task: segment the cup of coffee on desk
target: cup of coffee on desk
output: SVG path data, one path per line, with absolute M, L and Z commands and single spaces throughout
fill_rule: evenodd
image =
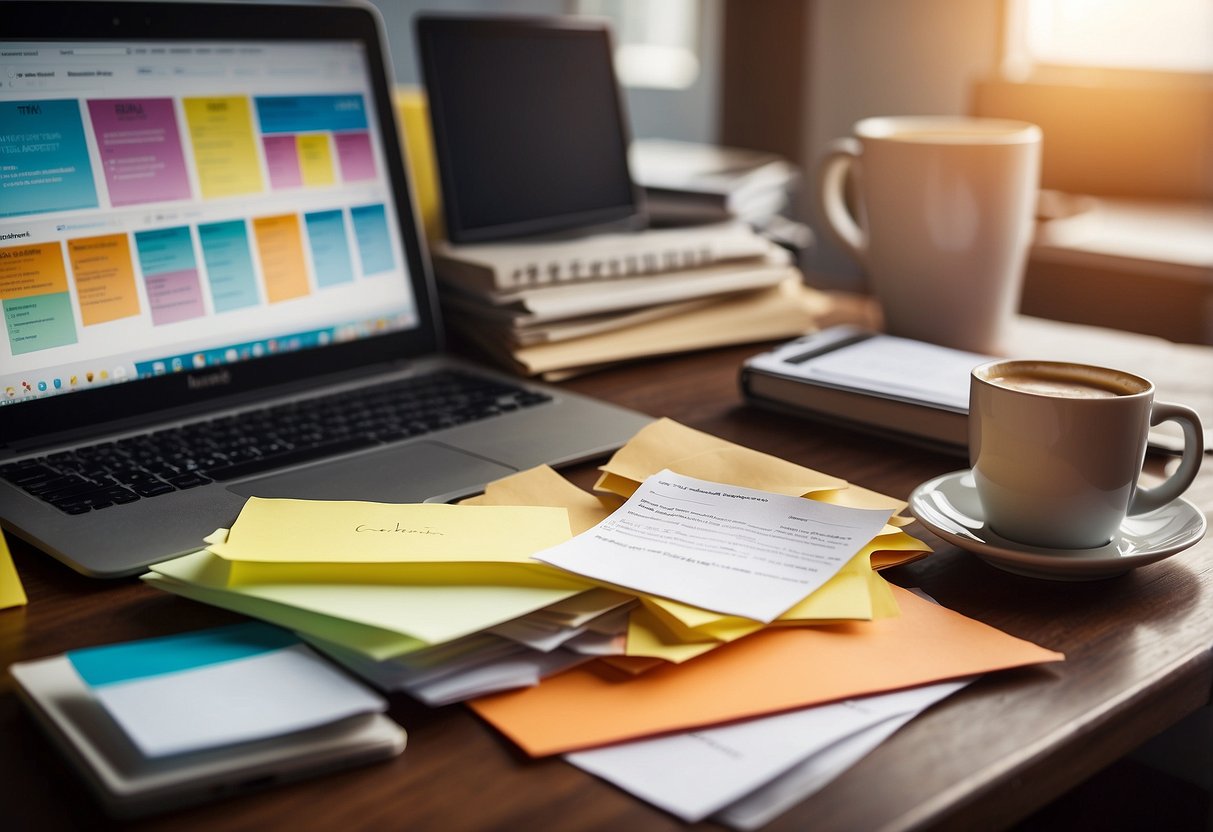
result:
M 916 116 L 871 118 L 858 121 L 851 136 L 833 141 L 818 166 L 818 205 L 828 231 L 863 267 L 891 334 L 987 354 L 999 354 L 1006 325 L 1018 309 L 1025 260 L 1033 232 L 1040 163 L 1041 130 L 1026 122 L 985 118 Z M 848 209 L 845 188 L 848 171 L 856 182 L 857 220 Z
M 1177 499 L 1194 480 L 1203 456 L 1203 434 L 1199 416 L 1187 406 L 1154 401 L 1154 385 L 1145 378 L 1118 370 L 1066 362 L 1013 360 L 989 362 L 971 370 L 969 423 L 970 457 L 975 484 L 987 525 L 1001 537 L 1027 545 L 1060 549 L 1087 549 L 1107 545 L 1128 515 L 1144 514 Z M 1150 489 L 1138 487 L 1150 426 L 1172 419 L 1184 429 L 1184 450 L 1178 469 L 1163 483 Z

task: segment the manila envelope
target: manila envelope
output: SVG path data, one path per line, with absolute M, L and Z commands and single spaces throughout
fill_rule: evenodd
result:
M 628 498 L 644 480 L 666 468 L 682 474 L 712 481 L 744 486 L 792 496 L 803 496 L 823 502 L 859 508 L 888 508 L 900 513 L 907 507 L 905 502 L 851 484 L 843 480 L 687 427 L 666 417 L 643 428 L 599 469 L 603 472 L 594 488 Z M 892 533 L 896 528 L 913 522 L 912 518 L 893 516 L 884 533 Z
M 730 721 L 1015 667 L 1064 660 L 1064 656 L 1015 637 L 924 600 L 906 590 L 893 587 L 902 615 L 894 618 L 821 627 L 769 628 L 680 665 L 660 667 L 632 677 L 598 662 L 551 677 L 533 688 L 485 697 L 469 703 L 475 711 L 532 756 L 542 756 Z

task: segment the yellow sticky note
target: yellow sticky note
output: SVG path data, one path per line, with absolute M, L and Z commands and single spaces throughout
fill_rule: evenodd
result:
M 335 171 L 332 152 L 328 135 L 322 134 L 302 134 L 296 136 L 296 148 L 304 185 L 315 187 L 332 185 L 335 181 Z
M 238 593 L 214 589 L 204 586 L 177 581 L 155 572 L 149 572 L 141 576 L 142 580 L 150 585 L 188 599 L 240 613 L 304 633 L 321 634 L 330 641 L 340 644 L 376 660 L 382 660 L 427 647 L 426 643 L 402 634 L 267 601 Z
M 27 598 L 16 570 L 2 532 L 0 532 L 0 609 L 26 605 Z
M 404 136 L 404 154 L 411 176 L 418 211 L 427 239 L 434 240 L 441 239 L 444 235 L 441 205 L 441 193 L 433 145 L 428 108 L 424 92 L 418 89 L 403 88 L 396 90 L 395 101 Z
M 558 507 L 466 506 L 439 504 L 394 504 L 351 501 L 323 501 L 253 498 L 249 499 L 223 543 L 211 544 L 210 550 L 224 559 L 268 563 L 531 563 L 531 555 L 570 538 L 567 510 Z
M 228 570 L 240 565 L 201 551 L 152 566 L 153 574 L 174 583 L 156 583 L 164 589 L 299 630 L 379 658 L 399 654 L 464 636 L 541 609 L 583 591 L 585 584 L 568 584 L 561 586 L 513 584 L 423 584 L 403 585 L 373 581 L 341 583 L 260 583 L 229 586 Z
M 249 100 L 244 97 L 184 97 L 183 104 L 202 196 L 207 199 L 261 192 L 264 188 L 254 135 L 253 122 Z

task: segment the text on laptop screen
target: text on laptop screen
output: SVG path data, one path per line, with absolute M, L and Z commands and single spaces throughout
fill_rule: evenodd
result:
M 142 41 L 86 44 L 0 43 L 0 290 L 5 332 L 0 341 L 0 404 L 11 404 L 83 389 L 358 339 L 417 326 L 418 317 L 401 245 L 385 154 L 400 150 L 382 147 L 365 55 L 358 42 L 189 43 Z

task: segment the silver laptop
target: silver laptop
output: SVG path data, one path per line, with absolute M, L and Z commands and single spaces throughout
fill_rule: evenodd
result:
M 392 109 L 388 62 L 374 11 L 362 6 L 5 2 L 0 65 L 0 289 L 4 320 L 0 349 L 0 516 L 6 529 L 89 576 L 138 574 L 147 564 L 196 549 L 205 535 L 232 522 L 247 496 L 394 501 L 448 501 L 522 468 L 590 459 L 615 449 L 650 419 L 557 389 L 506 378 L 442 355 L 434 295 L 418 235 Z

